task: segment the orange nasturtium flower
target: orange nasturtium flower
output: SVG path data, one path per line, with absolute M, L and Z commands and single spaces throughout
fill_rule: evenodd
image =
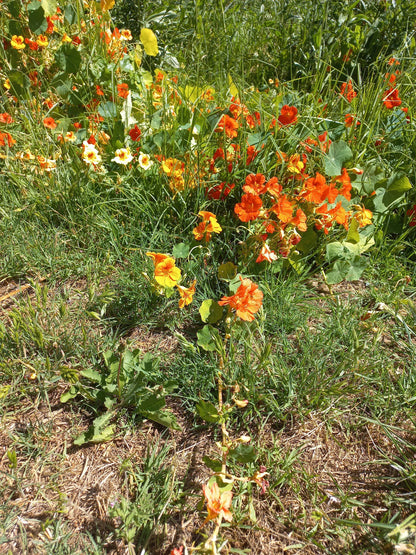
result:
M 0 113 L 0 123 L 9 124 L 14 122 L 13 118 L 12 117 L 9 113 L 5 112 L 4 113 Z
M 239 125 L 237 121 L 229 116 L 224 114 L 218 123 L 216 130 L 219 131 L 224 131 L 228 138 L 233 138 L 237 137 L 238 133 L 237 129 L 238 129 Z
M 5 146 L 7 145 L 10 149 L 16 142 L 10 134 L 11 133 L 4 132 L 0 132 L 0 146 Z
M 173 288 L 181 278 L 181 270 L 175 266 L 175 259 L 167 255 L 161 253 L 147 252 L 146 255 L 152 258 L 155 266 L 155 272 L 154 277 L 156 282 L 163 287 L 168 287 Z
M 265 243 L 261 249 L 261 250 L 256 260 L 257 264 L 263 261 L 267 261 L 271 263 L 275 260 L 279 259 L 278 258 L 274 251 L 271 250 L 269 246 Z
M 215 481 L 211 486 L 205 485 L 202 486 L 204 495 L 207 505 L 208 514 L 205 522 L 216 519 L 220 516 L 226 521 L 231 522 L 232 520 L 232 514 L 229 509 L 232 502 L 232 492 L 230 491 L 221 492 L 218 485 Z
M 259 290 L 258 285 L 253 282 L 248 278 L 244 279 L 240 276 L 241 283 L 234 295 L 228 297 L 224 297 L 217 303 L 221 306 L 229 305 L 231 309 L 236 310 L 237 316 L 243 320 L 248 321 L 254 321 L 254 314 L 258 312 L 262 304 L 263 297 L 263 293 Z
M 43 125 L 47 128 L 54 130 L 57 126 L 57 124 L 53 117 L 45 117 L 43 121 Z
M 350 80 L 346 83 L 341 84 L 340 95 L 341 96 L 349 102 L 351 102 L 357 95 L 356 91 L 354 91 L 353 85 L 351 80 Z
M 240 220 L 244 222 L 248 222 L 254 220 L 259 216 L 260 210 L 262 206 L 262 200 L 258 195 L 247 193 L 242 196 L 241 202 L 235 205 L 234 211 L 238 216 Z
M 260 174 L 251 174 L 246 177 L 245 183 L 243 187 L 243 192 L 255 195 L 261 195 L 267 190 L 265 185 L 265 175 L 258 173 Z
M 23 49 L 25 48 L 25 44 L 23 36 L 21 36 L 13 35 L 11 41 L 11 45 L 13 48 L 18 50 Z
M 127 99 L 129 92 L 129 88 L 128 84 L 124 83 L 120 83 L 122 84 L 117 84 L 117 87 L 118 95 L 120 98 Z
M 208 242 L 210 239 L 212 233 L 221 233 L 222 229 L 217 220 L 216 215 L 210 212 L 206 211 L 201 211 L 197 214 L 203 219 L 198 226 L 193 229 L 193 234 L 196 240 L 199 241 L 204 239 Z
M 196 278 L 190 285 L 188 288 L 186 288 L 177 284 L 176 287 L 177 287 L 180 294 L 179 307 L 179 308 L 183 308 L 188 305 L 192 303 L 194 292 L 195 294 Z

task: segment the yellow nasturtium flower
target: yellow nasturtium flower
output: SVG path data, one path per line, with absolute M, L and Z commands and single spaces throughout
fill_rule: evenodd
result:
M 197 227 L 193 229 L 193 234 L 196 240 L 199 241 L 204 239 L 208 242 L 210 239 L 212 233 L 219 233 L 223 230 L 217 220 L 216 215 L 210 212 L 206 211 L 200 211 L 198 214 L 203 220 Z
M 159 253 L 149 252 L 148 251 L 147 256 L 151 257 L 154 263 L 155 267 L 154 278 L 157 283 L 163 287 L 173 288 L 180 281 L 181 277 L 181 270 L 175 266 L 175 259 L 167 255 Z
M 364 206 L 354 205 L 354 207 L 357 211 L 353 214 L 353 218 L 358 222 L 360 228 L 371 224 L 372 222 L 373 213 L 368 208 L 367 210 Z
M 115 0 L 100 0 L 100 4 L 102 12 L 105 12 L 113 8 L 115 4 Z
M 10 43 L 13 48 L 19 50 L 24 49 L 26 45 L 25 44 L 23 36 L 12 35 L 11 43 Z

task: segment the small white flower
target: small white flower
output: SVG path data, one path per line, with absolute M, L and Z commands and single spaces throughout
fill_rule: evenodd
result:
M 129 147 L 125 148 L 117 149 L 115 153 L 115 157 L 111 160 L 117 163 L 122 165 L 126 165 L 132 161 L 133 157 L 131 153 Z
M 142 152 L 139 156 L 138 161 L 139 164 L 142 169 L 146 170 L 150 168 L 154 163 L 147 154 L 143 153 Z

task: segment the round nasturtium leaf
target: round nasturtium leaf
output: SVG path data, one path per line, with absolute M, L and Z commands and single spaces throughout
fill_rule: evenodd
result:
M 147 55 L 151 56 L 155 56 L 159 54 L 157 39 L 155 35 L 151 29 L 145 28 L 141 28 L 140 39 L 142 43 L 145 51 Z

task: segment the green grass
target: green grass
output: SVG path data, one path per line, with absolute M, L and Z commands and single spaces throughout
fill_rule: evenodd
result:
M 213 475 L 203 458 L 218 459 L 219 425 L 203 421 L 195 408 L 201 400 L 217 404 L 219 356 L 197 345 L 203 323 L 198 308 L 204 300 L 230 295 L 227 281 L 217 277 L 221 263 L 232 262 L 264 292 L 263 306 L 252 323 L 239 322 L 229 340 L 224 399 L 231 406 L 235 398 L 248 401 L 247 406 L 231 411 L 227 425 L 232 439 L 250 435 L 253 456 L 245 463 L 237 456 L 229 462 L 229 471 L 246 478 L 265 466 L 268 485 L 264 494 L 256 483 L 242 480 L 234 483 L 233 522 L 220 528 L 225 552 L 256 553 L 396 553 L 405 542 L 415 546 L 415 454 L 416 344 L 415 227 L 409 227 L 405 212 L 414 202 L 414 188 L 382 204 L 382 195 L 371 196 L 372 186 L 382 188 L 396 172 L 415 185 L 415 36 L 409 24 L 415 14 L 414 2 L 295 2 L 138 2 L 131 20 L 132 2 L 119 3 L 110 15 L 120 28 L 129 23 L 137 39 L 144 24 L 158 33 L 160 56 L 144 56 L 140 68 L 129 59 L 119 65 L 107 59 L 97 26 L 82 32 L 78 19 L 82 3 L 73 1 L 74 21 L 69 10 L 65 24 L 72 33 L 91 38 L 78 71 L 64 72 L 49 50 L 42 55 L 42 86 L 24 89 L 16 102 L 2 85 L 0 112 L 11 112 L 15 121 L 0 127 L 18 141 L 16 147 L 1 147 L 0 182 L 0 549 L 8 553 L 170 553 L 174 547 L 197 545 L 209 536 L 201 487 Z M 359 258 L 367 264 L 360 279 L 328 285 L 327 242 L 345 241 L 345 229 L 315 236 L 295 256 L 260 265 L 255 262 L 264 229 L 237 219 L 234 212 L 246 176 L 253 172 L 277 177 L 292 192 L 301 186 L 277 163 L 276 152 L 303 153 L 302 142 L 327 131 L 333 143 L 344 140 L 352 152 L 346 166 L 364 170 L 353 175 L 354 202 L 374 209 L 374 227 L 357 230 L 375 241 Z M 176 387 L 167 396 L 167 408 L 175 414 L 181 429 L 166 429 L 122 401 L 117 378 L 109 384 L 115 405 L 113 441 L 79 446 L 72 441 L 105 412 L 110 396 L 92 396 L 91 372 L 107 373 L 104 352 L 120 353 L 125 348 L 151 354 L 156 364 L 146 367 L 146 389 L 154 391 L 173 381 Z M 135 96 L 133 113 L 143 131 L 139 148 L 151 156 L 177 157 L 199 173 L 196 187 L 174 195 L 159 163 L 146 172 L 135 166 L 121 167 L 109 160 L 125 143 L 130 124 L 123 124 L 116 84 L 127 81 Z M 230 170 L 218 159 L 219 174 L 207 170 L 209 159 L 227 137 L 214 131 L 223 109 L 230 104 L 230 76 L 249 112 L 261 111 L 262 125 L 253 131 L 243 122 L 235 142 L 243 158 Z M 193 304 L 181 311 L 177 294 L 161 296 L 151 284 L 154 268 L 147 251 L 171 253 L 183 242 L 176 258 L 185 285 L 198 280 Z M 389 57 L 400 59 L 399 93 L 409 113 L 387 110 L 381 101 Z M 82 141 L 100 129 L 111 135 L 109 143 L 100 145 L 105 171 L 96 171 L 82 161 Z M 192 240 L 199 210 L 213 210 L 224 230 L 207 244 Z M 1 83 L 16 70 L 23 76 L 31 67 L 31 56 L 1 45 Z M 156 107 L 143 70 L 160 68 L 177 77 Z M 26 32 L 14 2 L 0 8 L 0 25 L 7 37 Z M 75 143 L 60 143 L 55 132 L 41 124 L 46 113 L 59 120 L 63 134 L 78 120 L 84 130 Z M 101 84 L 116 116 L 89 123 L 97 82 Z M 298 106 L 299 123 L 270 132 L 269 125 L 284 103 Z M 57 171 L 43 172 L 36 160 L 22 162 L 15 153 L 26 150 L 49 158 L 59 154 Z M 223 181 L 237 185 L 225 200 L 208 200 L 204 190 Z M 317 147 L 309 154 L 309 172 L 323 171 L 329 158 Z M 350 103 L 339 95 L 341 84 L 351 79 L 358 94 Z M 195 99 L 208 86 L 214 87 L 217 96 L 211 104 Z M 260 150 L 253 164 L 246 166 L 247 140 Z M 354 113 L 362 125 L 351 129 L 344 126 L 345 113 Z M 62 398 L 76 383 L 80 394 L 63 404 Z M 47 94 L 55 98 L 51 109 L 41 105 Z M 226 323 L 215 323 L 223 337 Z M 182 100 L 171 104 L 171 94 Z

